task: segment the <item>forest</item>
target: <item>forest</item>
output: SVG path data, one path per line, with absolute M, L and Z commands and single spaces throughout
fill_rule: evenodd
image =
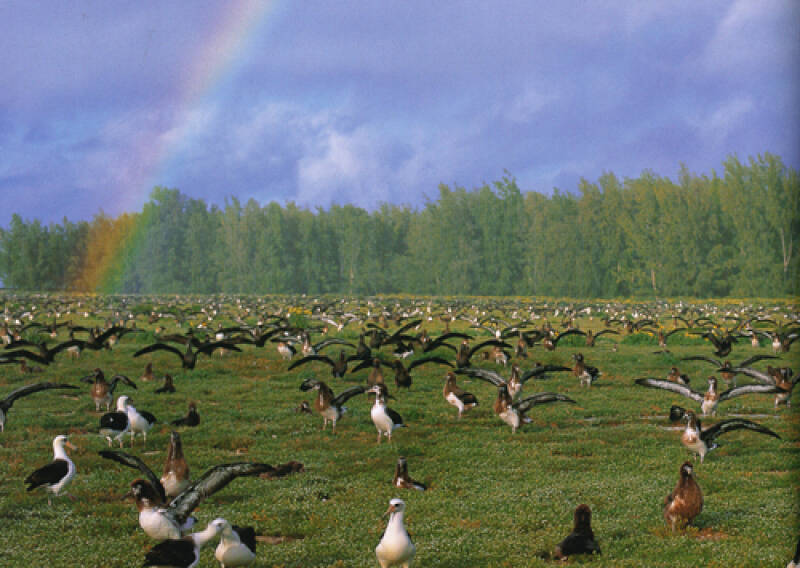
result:
M 262 206 L 252 199 L 243 204 L 232 196 L 220 207 L 189 197 L 177 189 L 155 187 L 141 212 L 122 214 L 114 219 L 100 212 L 90 221 L 45 224 L 14 215 L 8 227 L 0 229 L 0 277 L 8 289 L 117 293 L 250 293 L 486 295 L 551 296 L 578 298 L 652 297 L 784 297 L 797 295 L 799 265 L 794 243 L 800 227 L 798 175 L 779 158 L 767 153 L 742 162 L 734 155 L 725 160 L 721 174 L 697 175 L 683 168 L 675 181 L 646 170 L 637 178 L 620 179 L 609 171 L 594 182 L 582 180 L 572 192 L 554 190 L 551 195 L 520 190 L 512 175 L 470 190 L 444 185 L 421 208 L 384 204 L 373 212 L 347 204 L 313 210 L 274 202 Z

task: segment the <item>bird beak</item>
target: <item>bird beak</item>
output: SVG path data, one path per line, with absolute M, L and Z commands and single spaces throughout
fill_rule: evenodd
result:
M 69 448 L 73 450 L 78 450 L 79 448 L 75 445 L 68 441 L 65 441 L 64 445 Z
M 382 518 L 387 516 L 394 512 L 395 512 L 395 507 L 394 505 L 390 505 L 386 512 L 382 515 Z

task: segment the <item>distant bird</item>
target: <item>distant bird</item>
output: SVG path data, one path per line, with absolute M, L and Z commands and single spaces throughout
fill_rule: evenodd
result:
M 235 568 L 252 564 L 256 557 L 256 536 L 253 527 L 241 527 L 233 525 L 223 519 L 217 519 L 224 521 L 220 535 L 220 541 L 215 551 L 215 557 L 220 563 L 222 568 Z
M 716 366 L 724 379 L 729 382 L 733 381 L 735 387 L 735 374 L 732 367 L 744 368 L 758 361 L 768 359 L 778 359 L 778 357 L 771 355 L 755 355 L 744 360 L 740 363 L 736 365 L 732 365 L 730 361 L 726 360 L 724 361 L 706 356 L 690 356 L 682 358 L 683 361 L 704 361 Z
M 411 540 L 404 524 L 405 502 L 397 498 L 390 500 L 390 505 L 385 515 L 389 514 L 389 520 L 384 533 L 375 550 L 376 556 L 381 568 L 388 568 L 398 566 L 405 568 L 410 568 L 416 551 L 415 546 Z
M 601 336 L 608 333 L 612 334 L 619 335 L 618 331 L 610 329 L 604 329 L 596 333 L 594 333 L 590 330 L 587 331 L 585 335 L 585 341 L 587 347 L 594 347 L 596 344 L 596 340 Z
M 220 533 L 225 523 L 224 519 L 215 519 L 202 531 L 183 537 L 170 538 L 152 547 L 146 554 L 143 566 L 150 566 L 184 568 L 194 568 L 199 562 L 201 549 Z
M 479 350 L 490 346 L 494 347 L 497 346 L 503 348 L 512 349 L 512 346 L 502 341 L 494 339 L 484 341 L 470 348 L 468 340 L 464 338 L 456 354 L 456 366 L 460 369 L 470 366 L 470 359 Z
M 557 546 L 553 555 L 555 559 L 565 559 L 569 556 L 579 554 L 601 554 L 601 550 L 595 538 L 591 525 L 591 511 L 588 505 L 582 503 L 576 509 L 574 513 L 574 526 L 572 532 Z
M 577 353 L 572 356 L 575 364 L 572 370 L 575 377 L 579 378 L 581 386 L 591 386 L 599 377 L 602 373 L 595 367 L 586 365 L 582 353 Z
M 196 481 L 190 485 L 167 504 L 166 490 L 159 479 L 140 458 L 120 451 L 104 450 L 98 453 L 101 457 L 115 461 L 121 464 L 138 470 L 144 474 L 147 479 L 138 479 L 131 483 L 130 495 L 135 498 L 139 512 L 139 524 L 148 536 L 155 539 L 179 539 L 192 512 L 202 500 L 225 487 L 234 479 L 241 476 L 254 476 L 276 469 L 268 464 L 251 462 L 242 462 L 218 465 L 209 469 Z
M 741 429 L 747 429 L 781 439 L 775 432 L 757 423 L 744 419 L 732 419 L 724 420 L 708 428 L 703 430 L 700 421 L 693 411 L 684 411 L 676 406 L 681 412 L 682 418 L 686 423 L 686 427 L 681 437 L 681 441 L 686 448 L 699 455 L 702 463 L 706 454 L 717 447 L 715 440 L 718 436 L 731 431 Z M 677 413 L 671 411 L 671 417 L 675 418 Z
M 193 343 L 190 341 L 186 343 L 186 349 L 182 352 L 178 349 L 170 345 L 159 342 L 145 347 L 134 353 L 134 357 L 138 357 L 142 355 L 160 350 L 168 351 L 179 357 L 181 361 L 183 369 L 189 370 L 193 370 L 196 366 L 198 354 L 202 353 L 211 356 L 216 349 L 222 348 L 239 352 L 242 351 L 236 345 L 226 340 L 221 341 L 207 342 L 199 345 L 195 351 L 193 348 Z
M 445 384 L 443 390 L 443 394 L 446 401 L 458 409 L 458 418 L 461 418 L 464 412 L 478 405 L 478 400 L 473 394 L 465 391 L 456 384 L 456 375 L 452 372 L 448 372 L 445 377 Z
M 715 415 L 717 406 L 721 402 L 746 394 L 765 393 L 774 393 L 779 391 L 778 387 L 766 385 L 745 385 L 729 389 L 719 394 L 717 388 L 717 379 L 712 375 L 708 380 L 708 390 L 704 392 L 698 392 L 687 386 L 670 381 L 653 378 L 644 378 L 636 379 L 635 383 L 641 386 L 671 391 L 701 403 L 702 416 Z
M 101 405 L 105 404 L 107 412 L 112 404 L 114 391 L 120 381 L 135 389 L 138 388 L 134 382 L 126 376 L 122 375 L 115 375 L 112 379 L 110 383 L 106 380 L 103 372 L 100 368 L 96 368 L 91 374 L 80 379 L 82 382 L 91 384 L 90 394 L 96 406 L 96 411 L 99 412 Z
M 190 477 L 190 470 L 183 453 L 182 442 L 178 433 L 173 430 L 170 435 L 165 463 L 162 476 L 160 480 L 167 498 L 173 498 L 180 494 L 191 484 Z
M 393 430 L 406 426 L 401 416 L 394 410 L 386 406 L 385 399 L 387 396 L 387 391 L 384 385 L 377 384 L 365 391 L 367 393 L 375 393 L 375 401 L 371 410 L 371 418 L 377 430 L 377 442 L 380 443 L 383 435 L 387 436 L 389 441 L 391 442 Z
M 498 395 L 493 407 L 495 414 L 512 427 L 512 433 L 515 433 L 521 425 L 533 421 L 525 414 L 535 405 L 560 401 L 576 404 L 574 400 L 558 393 L 545 392 L 532 395 L 518 401 L 514 402 L 508 390 L 507 386 L 503 384 L 498 389 Z
M 279 353 L 284 360 L 291 360 L 297 352 L 296 348 L 286 341 L 282 340 L 277 340 L 276 343 L 277 344 L 276 348 Z
M 570 371 L 572 370 L 568 367 L 553 365 L 538 365 L 530 370 L 523 373 L 517 365 L 512 365 L 511 372 L 508 381 L 492 370 L 471 367 L 458 370 L 457 373 L 464 374 L 489 382 L 496 386 L 506 385 L 511 396 L 514 397 L 520 393 L 524 385 L 529 379 L 542 376 L 545 372 Z
M 153 371 L 153 362 L 148 362 L 145 367 L 144 371 L 139 380 L 146 381 L 152 381 L 155 377 Z
M 677 485 L 673 491 L 665 497 L 663 505 L 663 515 L 666 522 L 671 528 L 673 532 L 677 529 L 681 529 L 692 522 L 697 515 L 703 510 L 703 494 L 693 475 L 693 465 L 687 461 L 680 466 L 680 478 Z
M 346 410 L 344 403 L 351 398 L 366 391 L 366 387 L 361 385 L 348 388 L 336 397 L 333 392 L 327 384 L 316 379 L 308 378 L 300 386 L 300 390 L 305 391 L 312 390 L 317 390 L 317 396 L 314 401 L 314 408 L 323 418 L 323 430 L 325 429 L 329 420 L 332 424 L 332 430 L 335 434 L 336 424 Z
M 38 487 L 42 487 L 54 496 L 59 496 L 75 476 L 76 469 L 74 464 L 65 451 L 65 446 L 73 450 L 78 449 L 69 442 L 67 435 L 60 435 L 55 437 L 52 444 L 53 448 L 53 461 L 46 465 L 34 471 L 25 478 L 24 483 L 28 484 L 27 491 L 31 491 Z M 48 494 L 48 504 L 52 505 L 51 496 Z
M 549 334 L 545 334 L 542 340 L 542 345 L 546 350 L 551 351 L 555 350 L 559 341 L 563 338 L 567 336 L 574 335 L 586 335 L 586 333 L 578 329 L 573 328 L 557 334 L 553 336 Z
M 16 400 L 29 395 L 43 390 L 56 389 L 76 389 L 79 387 L 65 384 L 45 382 L 41 382 L 20 387 L 11 392 L 2 400 L 0 400 L 0 432 L 3 432 L 7 418 L 8 412 Z
M 49 365 L 55 361 L 55 356 L 66 349 L 70 347 L 82 344 L 84 342 L 77 340 L 69 340 L 61 343 L 49 350 L 46 342 L 34 343 L 22 340 L 14 345 L 25 346 L 32 346 L 38 348 L 38 353 L 22 349 L 17 349 L 3 352 L 3 358 L 18 359 L 22 357 L 43 365 Z
M 677 367 L 673 366 L 667 376 L 667 380 L 683 385 L 690 385 L 690 379 L 687 374 L 680 373 Z
M 426 485 L 411 478 L 408 472 L 407 458 L 401 456 L 398 459 L 392 483 L 395 487 L 403 489 L 414 489 L 424 491 L 428 488 Z
M 170 393 L 174 393 L 176 390 L 173 382 L 173 378 L 170 374 L 165 374 L 163 381 L 164 381 L 162 386 L 158 388 L 153 391 L 157 394 Z
M 322 362 L 328 364 L 331 368 L 331 375 L 335 378 L 340 378 L 344 376 L 347 371 L 347 366 L 349 359 L 341 349 L 338 358 L 332 359 L 325 355 L 308 355 L 292 363 L 288 368 L 288 370 L 292 370 L 297 367 L 313 361 Z
M 181 426 L 194 427 L 200 425 L 200 417 L 195 402 L 190 402 L 188 407 L 188 411 L 186 415 L 180 418 L 174 420 L 170 422 L 171 425 L 176 426 Z

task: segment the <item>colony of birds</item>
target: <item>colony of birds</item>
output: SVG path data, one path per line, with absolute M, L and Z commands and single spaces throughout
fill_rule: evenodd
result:
M 793 389 L 800 377 L 792 368 L 792 344 L 800 335 L 800 314 L 790 305 L 655 303 L 582 303 L 510 300 L 399 299 L 58 297 L 8 295 L 0 322 L 0 385 L 0 432 L 16 429 L 14 413 L 35 415 L 38 402 L 54 396 L 65 412 L 30 417 L 19 448 L 0 439 L 4 450 L 40 455 L 41 466 L 16 480 L 12 466 L 4 465 L 2 499 L 39 488 L 46 492 L 46 500 L 24 495 L 21 506 L 36 509 L 73 508 L 76 500 L 101 509 L 105 500 L 82 490 L 81 477 L 102 476 L 106 493 L 133 501 L 121 530 L 146 535 L 151 544 L 130 565 L 195 566 L 204 558 L 203 547 L 218 540 L 213 555 L 221 566 L 272 565 L 269 551 L 256 550 L 257 541 L 276 542 L 247 524 L 260 517 L 217 499 L 229 484 L 246 487 L 247 494 L 234 494 L 236 501 L 277 490 L 284 482 L 303 494 L 322 481 L 312 473 L 324 467 L 346 470 L 350 457 L 340 451 L 342 438 L 357 437 L 365 452 L 380 451 L 368 467 L 387 478 L 361 497 L 365 514 L 390 490 L 388 521 L 373 550 L 350 549 L 342 565 L 378 564 L 382 567 L 436 564 L 437 535 L 406 529 L 406 517 L 447 488 L 448 478 L 415 480 L 408 467 L 436 461 L 425 438 L 468 437 L 474 446 L 491 443 L 480 438 L 485 428 L 504 429 L 502 445 L 516 449 L 531 429 L 544 438 L 555 429 L 591 448 L 598 426 L 583 410 L 601 401 L 604 416 L 622 419 L 614 410 L 616 400 L 631 392 L 650 393 L 650 402 L 639 413 L 654 437 L 668 436 L 684 457 L 679 461 L 661 459 L 676 453 L 659 451 L 648 458 L 677 482 L 659 489 L 664 538 L 688 539 L 714 533 L 702 519 L 709 505 L 696 474 L 719 460 L 761 460 L 759 452 L 775 452 L 797 435 L 790 427 Z M 213 423 L 239 431 L 254 426 L 240 400 L 234 409 L 197 374 L 205 366 L 219 368 L 230 384 L 251 376 L 241 386 L 265 421 L 281 419 L 297 439 L 311 440 L 328 464 L 290 459 L 278 465 L 244 441 L 223 464 L 204 461 L 205 448 L 181 439 L 214 440 Z M 614 536 L 595 536 L 591 520 L 604 496 L 577 489 L 574 494 L 547 504 L 573 517 L 573 532 L 545 549 L 530 552 L 531 564 L 584 555 L 601 563 L 614 548 Z M 658 376 L 630 376 L 612 367 L 625 350 L 649 363 Z M 261 389 L 280 390 L 279 404 L 262 409 L 257 401 Z M 414 439 L 415 420 L 435 411 L 425 434 Z M 188 410 L 181 416 L 161 416 L 165 399 Z M 313 496 L 320 504 L 337 500 L 326 489 Z M 539 476 L 534 463 L 528 472 L 508 471 L 509 483 L 518 475 Z M 560 468 L 583 468 L 580 452 Z M 470 550 L 461 550 L 462 566 L 474 565 Z M 501 449 L 491 467 L 502 470 L 506 461 Z M 152 470 L 163 451 L 163 476 Z M 403 404 L 419 391 L 427 394 L 412 405 Z M 44 449 L 52 442 L 52 461 L 44 460 Z M 480 495 L 464 495 L 465 502 L 480 503 Z M 575 428 L 575 412 L 581 412 L 583 427 Z M 546 486 L 553 470 L 535 482 Z M 295 566 L 316 565 L 301 556 Z M 118 370 L 141 368 L 135 377 Z M 717 519 L 726 505 L 715 501 Z M 376 441 L 362 436 L 371 427 Z

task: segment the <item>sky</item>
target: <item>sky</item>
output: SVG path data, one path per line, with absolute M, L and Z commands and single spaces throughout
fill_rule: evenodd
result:
M 218 206 L 232 197 L 312 208 L 352 204 L 371 210 L 385 202 L 418 208 L 437 196 L 439 183 L 471 189 L 512 175 L 522 191 L 575 191 L 581 178 L 594 181 L 607 172 L 634 178 L 646 170 L 674 179 L 683 164 L 696 174 L 720 173 L 727 157 L 737 155 L 742 161 L 766 152 L 779 155 L 789 167 L 800 168 L 800 2 L 792 0 L 588 1 L 278 1 L 116 2 L 77 0 L 36 2 L 5 0 L 0 7 L 0 226 L 7 226 L 13 213 L 47 222 L 89 220 L 101 211 L 111 216 L 140 210 L 154 186 L 166 186 Z

